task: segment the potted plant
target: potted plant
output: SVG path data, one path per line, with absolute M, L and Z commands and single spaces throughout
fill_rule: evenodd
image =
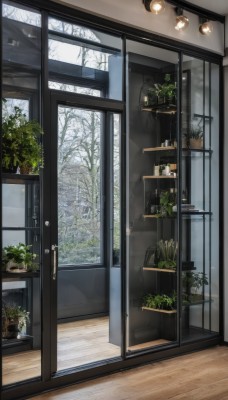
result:
M 31 246 L 23 244 L 24 243 L 20 243 L 17 245 L 10 245 L 3 248 L 2 255 L 2 264 L 5 271 L 8 272 L 14 273 L 32 271 L 37 270 L 38 266 L 34 262 L 34 261 L 37 256 L 37 255 L 32 253 L 30 249 Z
M 2 131 L 2 168 L 3 172 L 16 172 L 18 167 L 20 168 L 20 173 L 38 173 L 39 167 L 43 166 L 43 157 L 42 146 L 40 142 L 40 138 L 43 133 L 41 126 L 36 120 L 28 120 L 19 107 L 14 107 L 14 112 L 8 116 L 3 116 Z
M 8 304 L 3 304 L 2 311 L 2 337 L 6 339 L 10 339 L 17 338 L 19 333 L 22 331 L 22 328 L 28 325 L 30 321 L 29 314 L 29 312 L 24 309 L 20 306 L 13 304 Z
M 155 264 L 158 268 L 165 269 L 176 269 L 178 244 L 177 243 L 177 242 L 172 239 L 168 240 L 160 240 L 157 244 L 155 252 Z
M 176 98 L 176 83 L 172 82 L 171 79 L 171 75 L 169 74 L 165 74 L 164 81 L 164 83 L 155 83 L 153 88 L 149 88 L 148 91 L 148 96 L 149 104 L 153 104 L 156 100 L 157 105 L 158 104 L 174 102 Z
M 173 194 L 168 191 L 162 191 L 160 195 L 160 205 L 159 216 L 162 217 L 171 217 L 173 214 L 173 208 L 175 205 Z
M 191 149 L 201 149 L 203 146 L 203 131 L 201 127 L 196 127 L 192 126 L 189 133 L 188 138 L 189 142 L 188 142 Z
M 202 272 L 188 272 L 184 273 L 182 278 L 183 294 L 183 303 L 184 305 L 189 304 L 191 304 L 195 302 L 203 300 L 202 288 L 204 285 L 208 285 L 208 280 L 206 274 Z M 201 290 L 201 293 L 199 293 L 199 290 Z
M 172 296 L 169 296 L 165 294 L 155 294 L 157 295 L 149 294 L 151 293 L 145 295 L 143 299 L 143 307 L 147 307 L 152 309 L 165 310 L 169 311 L 174 310 L 175 310 L 176 306 L 176 293 L 174 292 Z

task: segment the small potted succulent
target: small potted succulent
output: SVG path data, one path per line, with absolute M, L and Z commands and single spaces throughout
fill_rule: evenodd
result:
M 10 245 L 3 248 L 2 255 L 2 262 L 3 268 L 6 272 L 17 273 L 37 270 L 38 269 L 38 265 L 34 263 L 35 258 L 36 260 L 37 255 L 32 253 L 30 249 L 32 247 L 31 246 L 23 244 L 24 243 L 20 243 L 17 245 Z
M 188 136 L 189 140 L 189 147 L 192 149 L 201 149 L 203 146 L 203 131 L 201 127 L 196 127 L 192 126 L 191 128 Z
M 17 172 L 18 166 L 20 169 L 20 173 L 24 174 L 31 173 L 37 174 L 39 172 L 39 168 L 43 166 L 43 155 L 42 146 L 40 142 L 40 138 L 43 133 L 41 126 L 36 120 L 28 120 L 19 107 L 14 107 L 14 112 L 8 116 L 3 116 L 2 131 L 2 168 L 3 172 L 8 172 L 13 173 Z
M 5 339 L 16 339 L 22 330 L 24 326 L 25 327 L 29 324 L 30 320 L 29 316 L 29 312 L 24 309 L 20 306 L 14 304 L 6 303 L 4 303 L 2 309 L 2 337 Z

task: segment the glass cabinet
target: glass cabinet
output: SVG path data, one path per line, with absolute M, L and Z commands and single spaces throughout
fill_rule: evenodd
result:
M 177 53 L 127 41 L 128 57 L 128 102 L 127 171 L 127 280 L 127 327 L 128 353 L 151 348 L 176 345 L 219 333 L 218 310 L 219 255 L 218 251 L 219 203 L 219 188 L 212 190 L 212 181 L 216 180 L 218 185 L 218 121 L 212 114 L 218 115 L 218 105 L 213 103 L 212 92 L 217 89 L 212 80 L 218 81 L 218 68 L 212 64 L 184 56 L 181 71 Z

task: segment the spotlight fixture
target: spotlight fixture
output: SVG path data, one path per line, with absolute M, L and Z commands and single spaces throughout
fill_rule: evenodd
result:
M 213 30 L 213 26 L 211 22 L 207 19 L 203 18 L 200 18 L 200 23 L 199 30 L 202 35 L 210 35 Z
M 182 31 L 186 29 L 188 27 L 189 23 L 189 19 L 185 16 L 183 14 L 183 9 L 182 9 L 178 7 L 175 10 L 177 16 L 176 17 L 176 22 L 175 29 L 178 31 Z
M 143 0 L 143 2 L 145 6 L 146 10 L 154 14 L 159 14 L 165 10 L 165 4 L 164 0 Z

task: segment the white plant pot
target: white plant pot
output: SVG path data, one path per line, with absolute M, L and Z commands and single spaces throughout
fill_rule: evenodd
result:
M 11 260 L 7 263 L 6 268 L 6 272 L 15 273 L 27 272 L 27 268 L 25 264 L 26 263 L 19 263 L 21 264 L 16 263 L 12 260 Z

